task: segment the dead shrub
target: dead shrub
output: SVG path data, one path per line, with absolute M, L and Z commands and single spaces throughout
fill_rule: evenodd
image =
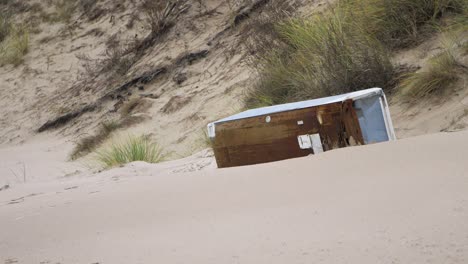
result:
M 153 46 L 155 42 L 172 28 L 180 15 L 188 9 L 189 7 L 186 0 L 167 1 L 157 0 L 145 0 L 140 8 L 144 13 L 146 17 L 146 26 L 151 32 L 143 39 L 135 42 L 131 50 L 135 55 L 137 61 L 149 47 Z
M 271 0 L 263 7 L 262 11 L 246 20 L 244 22 L 240 27 L 239 44 L 245 46 L 250 54 L 255 60 L 249 62 L 254 62 L 266 55 L 266 53 L 274 49 L 280 49 L 284 48 L 280 39 L 279 33 L 275 28 L 277 24 L 294 15 L 297 9 L 298 1 L 293 1 Z
M 109 78 L 125 76 L 135 62 L 135 55 L 129 51 L 134 46 L 131 44 L 127 44 L 130 42 L 122 41 L 115 36 L 113 36 L 106 42 L 106 50 L 102 53 L 100 58 L 94 59 L 84 54 L 79 54 L 76 56 L 81 63 L 84 69 L 84 78 L 91 79 L 106 74 L 110 74 Z
M 151 31 L 154 36 L 158 35 L 165 31 L 167 28 L 172 27 L 178 17 L 182 11 L 187 7 L 185 4 L 186 1 L 181 0 L 175 1 L 145 0 L 142 5 L 143 11 L 146 16 L 146 21 L 147 25 Z
M 135 97 L 129 100 L 130 101 L 125 102 L 119 110 L 121 117 L 124 118 L 130 115 L 135 108 L 142 102 L 142 98 L 140 97 Z
M 121 40 L 116 36 L 112 36 L 106 43 L 106 50 L 100 59 L 93 59 L 83 54 L 77 56 L 82 63 L 85 70 L 85 74 L 88 80 L 106 73 L 111 73 L 109 78 L 117 76 L 124 76 L 139 59 L 143 56 L 146 49 L 154 45 L 155 41 L 165 33 L 169 28 L 173 26 L 180 13 L 187 9 L 186 0 L 180 0 L 172 2 L 147 0 L 142 4 L 141 9 L 146 15 L 147 26 L 150 32 L 145 38 L 139 39 L 135 38 L 133 39 Z M 91 8 L 87 5 L 83 5 L 87 8 Z
M 120 46 L 115 46 L 113 47 L 108 47 L 105 52 L 104 57 L 99 63 L 103 65 L 102 68 L 102 72 L 112 72 L 116 74 L 121 76 L 125 75 L 132 66 L 134 62 L 133 56 L 126 55 L 128 51 L 124 47 Z
M 108 139 L 112 132 L 113 132 L 121 127 L 121 123 L 114 121 L 108 121 L 110 122 L 105 122 L 101 124 L 96 134 L 85 137 L 78 141 L 71 154 L 70 155 L 71 160 L 75 160 L 88 154 L 92 152 L 96 149 Z

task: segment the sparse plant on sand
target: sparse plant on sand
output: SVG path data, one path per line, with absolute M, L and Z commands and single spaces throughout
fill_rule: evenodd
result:
M 353 16 L 354 21 L 369 34 L 374 36 L 387 46 L 391 48 L 400 48 L 412 45 L 421 41 L 421 36 L 428 32 L 433 31 L 438 19 L 449 13 L 464 13 L 467 4 L 466 0 L 343 0 L 340 2 Z
M 29 49 L 29 34 L 28 30 L 24 27 L 16 26 L 18 27 L 12 27 L 11 31 L 7 37 L 3 42 L 0 42 L 0 65 L 11 64 L 17 66 L 23 62 L 23 57 L 28 53 Z
M 100 127 L 95 135 L 91 135 L 83 138 L 78 141 L 71 154 L 70 157 L 73 161 L 88 154 L 92 152 L 105 142 L 110 136 L 114 131 L 121 127 L 120 123 L 116 121 L 108 121 L 110 122 L 105 122 L 100 125 Z
M 135 97 L 133 98 L 132 98 L 123 104 L 122 106 L 119 110 L 120 113 L 122 118 L 124 118 L 128 117 L 137 106 L 142 102 L 142 98 L 140 97 Z
M 213 140 L 210 138 L 206 127 L 203 127 L 201 131 L 201 147 L 206 148 L 213 148 Z
M 170 1 L 162 1 L 146 0 L 143 4 L 144 11 L 146 15 L 146 21 L 150 28 L 151 32 L 157 34 L 161 32 L 172 25 L 177 17 L 179 13 L 174 11 L 178 7 L 177 5 L 179 1 L 172 2 Z
M 74 12 L 76 8 L 75 1 L 71 0 L 59 0 L 55 2 L 55 12 L 51 17 L 51 22 L 61 22 L 68 23 L 72 17 Z
M 457 61 L 453 51 L 449 50 L 446 50 L 439 54 L 438 54 L 429 60 L 427 65 L 419 71 L 408 74 L 400 84 L 402 94 L 410 98 L 422 98 L 435 93 L 439 93 L 444 91 L 451 87 L 459 78 L 459 72 L 468 73 L 467 69 Z
M 96 160 L 102 165 L 107 168 L 109 168 L 125 164 L 136 161 L 144 161 L 150 163 L 157 163 L 162 161 L 164 157 L 161 147 L 146 136 L 129 136 L 127 139 L 120 142 L 114 142 L 108 147 L 102 150 L 96 151 Z
M 155 41 L 169 31 L 175 24 L 180 14 L 188 9 L 187 0 L 164 1 L 158 0 L 145 0 L 141 7 L 146 17 L 146 27 L 151 31 L 146 37 L 141 40 L 137 40 L 129 51 L 135 53 L 135 60 L 138 60 L 146 49 L 154 45 Z

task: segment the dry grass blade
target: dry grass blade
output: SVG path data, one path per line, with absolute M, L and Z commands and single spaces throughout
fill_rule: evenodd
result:
M 158 1 L 146 0 L 142 6 L 147 18 L 147 23 L 151 30 L 151 34 L 155 37 L 159 35 L 174 24 L 176 20 L 182 12 L 189 7 L 185 4 L 186 0 L 170 1 Z

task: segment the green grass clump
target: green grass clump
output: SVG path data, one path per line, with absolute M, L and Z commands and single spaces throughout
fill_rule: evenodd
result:
M 463 13 L 457 16 L 454 16 L 452 20 L 449 22 L 448 29 L 456 32 L 464 32 L 468 31 L 468 1 L 465 5 Z
M 466 35 L 468 28 L 468 2 L 464 1 L 454 1 L 446 0 L 440 2 L 440 6 L 445 10 L 450 9 L 459 14 L 451 17 L 445 21 L 445 25 L 437 28 L 443 33 L 441 43 L 444 50 L 428 60 L 421 70 L 403 76 L 403 80 L 399 83 L 400 93 L 409 99 L 420 99 L 432 95 L 437 95 L 442 96 L 447 94 L 463 76 L 468 73 L 467 67 L 463 63 L 463 57 L 468 54 Z
M 2 12 L 0 14 L 0 43 L 6 39 L 9 34 L 11 30 L 11 24 L 10 19 L 7 15 Z
M 157 163 L 162 161 L 164 157 L 162 153 L 162 149 L 155 143 L 148 138 L 143 136 L 136 137 L 132 136 L 123 142 L 118 143 L 114 143 L 106 149 L 97 152 L 97 161 L 105 167 L 108 168 L 114 167 L 126 164 L 131 162 L 138 161 L 144 161 L 150 163 Z
M 380 43 L 360 29 L 344 9 L 337 8 L 330 12 L 307 19 L 289 20 L 278 25 L 277 30 L 285 47 L 275 50 L 262 57 L 259 82 L 249 93 L 246 100 L 246 105 L 250 108 L 333 95 L 377 86 L 384 87 L 392 79 L 393 69 L 387 52 Z
M 467 0 L 342 0 L 341 2 L 345 7 L 352 14 L 359 26 L 365 29 L 367 33 L 374 36 L 380 40 L 386 45 L 391 48 L 402 48 L 419 42 L 422 36 L 425 32 L 433 30 L 439 19 L 448 13 L 463 14 L 466 10 L 467 4 Z
M 396 74 L 389 58 L 392 50 L 413 46 L 421 41 L 422 37 L 447 23 L 452 24 L 451 28 L 461 31 L 466 29 L 468 0 L 338 0 L 329 10 L 311 17 L 291 20 L 277 24 L 275 30 L 278 34 L 277 40 L 271 40 L 270 50 L 265 46 L 266 52 L 258 52 L 261 54 L 257 68 L 259 72 L 259 80 L 246 95 L 245 104 L 247 108 L 252 108 L 333 95 L 372 87 L 393 88 Z M 449 57 L 442 58 L 433 60 L 431 68 L 408 77 L 404 86 L 408 87 L 418 79 L 426 80 L 430 75 L 435 78 L 422 86 L 423 94 L 430 93 L 455 80 L 455 73 Z M 416 89 L 407 88 L 417 95 Z M 438 68 L 442 71 L 435 72 Z
M 0 66 L 8 64 L 12 64 L 17 66 L 23 62 L 23 58 L 29 51 L 29 33 L 26 28 L 18 27 L 13 27 L 7 38 L 2 42 L 0 44 Z
M 419 99 L 438 92 L 442 92 L 451 87 L 459 78 L 459 71 L 466 71 L 457 61 L 455 56 L 452 51 L 447 50 L 434 57 L 429 61 L 427 66 L 420 71 L 407 75 L 400 85 L 402 94 L 410 98 Z

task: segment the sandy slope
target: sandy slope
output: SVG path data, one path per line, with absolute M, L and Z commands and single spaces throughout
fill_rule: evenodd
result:
M 214 169 L 209 157 L 198 157 L 157 165 L 137 163 L 95 175 L 75 176 L 55 182 L 30 183 L 0 192 L 0 263 L 271 263 L 468 263 L 468 131 L 432 135 L 364 147 L 343 149 L 315 156 L 256 166 L 220 170 Z
M 200 143 L 203 139 L 203 130 L 207 123 L 238 111 L 242 106 L 240 98 L 245 91 L 251 70 L 245 65 L 243 48 L 238 47 L 236 33 L 230 31 L 219 40 L 212 40 L 227 27 L 239 3 L 233 6 L 225 1 L 206 0 L 193 2 L 188 10 L 177 22 L 165 38 L 154 45 L 123 79 L 113 84 L 110 80 L 92 82 L 94 89 L 90 92 L 86 85 L 76 88 L 76 84 L 91 77 L 79 75 L 84 72 L 83 60 L 77 58 L 84 55 L 96 59 L 105 57 L 107 41 L 117 35 L 123 44 L 126 40 L 146 36 L 148 32 L 144 25 L 145 15 L 138 8 L 139 2 L 124 0 L 124 8 L 120 11 L 112 10 L 115 1 L 99 1 L 108 11 L 94 22 L 78 20 L 78 12 L 72 20 L 78 24 L 69 33 L 66 25 L 42 23 L 40 34 L 31 34 L 31 47 L 24 64 L 17 67 L 9 65 L 0 68 L 0 108 L 3 112 L 0 116 L 0 144 L 19 144 L 34 137 L 38 128 L 49 120 L 78 109 L 97 100 L 104 94 L 147 71 L 152 71 L 161 67 L 172 67 L 181 56 L 206 50 L 209 55 L 186 65 L 182 63 L 159 79 L 140 87 L 144 90 L 134 87 L 125 93 L 125 101 L 145 95 L 154 95 L 150 98 L 145 98 L 147 109 L 139 109 L 134 113 L 145 116 L 144 123 L 127 129 L 130 133 L 143 134 L 151 134 L 170 152 L 174 151 L 180 156 L 186 156 L 201 148 Z M 68 125 L 51 132 L 57 136 L 75 140 L 94 133 L 100 126 L 101 122 L 119 119 L 118 106 L 121 99 L 99 104 L 99 109 L 75 120 Z M 126 28 L 129 19 L 136 14 L 139 19 L 133 29 Z M 172 79 L 179 74 L 186 75 L 187 80 L 179 85 Z M 48 37 L 52 39 L 43 44 Z
M 85 165 L 78 162 L 71 162 L 68 160 L 69 154 L 73 146 L 73 142 L 55 138 L 49 135 L 40 135 L 28 141 L 21 145 L 14 145 L 0 146 L 0 188 L 7 185 L 13 188 L 18 185 L 22 185 L 26 183 L 34 183 L 48 181 L 54 181 L 59 178 L 66 177 L 77 174 L 81 172 L 90 170 Z

